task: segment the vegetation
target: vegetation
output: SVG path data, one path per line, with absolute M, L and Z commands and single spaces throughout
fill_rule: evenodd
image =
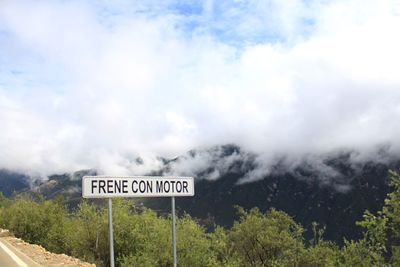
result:
M 343 247 L 323 239 L 324 228 L 319 227 L 317 223 L 312 225 L 313 235 L 312 240 L 303 240 L 304 229 L 284 212 L 272 209 L 264 214 L 255 208 L 248 211 L 238 207 L 239 218 L 230 230 L 217 226 L 212 232 L 208 232 L 193 218 L 186 214 L 177 219 L 177 240 L 178 266 L 224 266 L 228 267 L 253 266 L 400 266 L 400 173 L 391 172 L 392 179 L 391 184 L 393 191 L 387 195 L 384 207 L 376 215 L 366 211 L 363 220 L 356 224 L 364 228 L 363 238 L 359 240 L 345 240 Z M 39 244 L 54 252 L 65 253 L 102 266 L 108 266 L 109 262 L 107 209 L 84 200 L 75 210 L 70 211 L 65 207 L 61 198 L 55 200 L 35 199 L 29 196 L 21 196 L 12 201 L 0 194 L 0 226 L 9 229 L 17 236 L 29 242 Z M 172 266 L 171 239 L 171 218 L 157 215 L 154 211 L 136 207 L 133 201 L 128 199 L 114 199 L 113 206 L 115 257 L 117 266 Z

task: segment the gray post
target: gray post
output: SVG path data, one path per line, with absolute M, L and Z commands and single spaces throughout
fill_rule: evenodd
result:
M 114 267 L 114 255 L 113 238 L 113 232 L 112 215 L 112 200 L 110 197 L 108 203 L 109 204 L 108 209 L 108 213 L 109 231 L 109 241 L 110 259 L 110 267 Z
M 176 243 L 176 226 L 175 209 L 175 197 L 173 196 L 171 197 L 172 213 L 172 234 L 173 252 L 173 267 L 177 267 L 177 260 Z

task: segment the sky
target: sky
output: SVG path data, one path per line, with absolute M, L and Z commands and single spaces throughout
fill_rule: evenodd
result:
M 123 175 L 142 174 L 160 165 L 159 157 L 174 158 L 192 149 L 203 149 L 217 145 L 232 143 L 258 155 L 259 161 L 267 164 L 278 155 L 288 155 L 294 162 L 306 156 L 314 157 L 344 150 L 353 150 L 356 160 L 373 159 L 383 147 L 391 155 L 400 155 L 400 0 L 344 0 L 297 0 L 285 1 L 271 0 L 197 1 L 170 0 L 162 1 L 88 0 L 16 1 L 2 0 L 0 4 L 0 167 L 39 176 L 93 168 L 104 174 Z M 144 164 L 137 164 L 136 157 L 142 157 Z

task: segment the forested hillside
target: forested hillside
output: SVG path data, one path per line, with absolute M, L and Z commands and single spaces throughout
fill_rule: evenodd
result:
M 311 223 L 312 239 L 304 239 L 304 227 L 284 212 L 274 209 L 263 212 L 256 208 L 246 210 L 240 207 L 236 208 L 239 217 L 229 229 L 215 225 L 214 231 L 208 232 L 195 219 L 188 215 L 180 216 L 177 223 L 178 260 L 180 266 L 400 266 L 400 173 L 391 172 L 391 192 L 387 195 L 384 207 L 375 214 L 365 211 L 363 220 L 356 223 L 364 228 L 362 238 L 355 240 L 344 240 L 343 246 L 324 240 L 324 228 L 317 222 Z M 71 212 L 66 208 L 61 197 L 51 200 L 21 196 L 12 201 L 2 196 L 0 200 L 0 226 L 10 230 L 27 241 L 41 245 L 52 251 L 65 253 L 95 263 L 99 266 L 108 266 L 107 218 L 105 208 L 85 201 Z M 135 201 L 124 199 L 115 199 L 113 212 L 116 260 L 118 266 L 171 266 L 172 258 L 170 246 L 171 242 L 171 224 L 169 216 L 158 216 L 154 211 L 136 206 Z
M 11 172 L 7 170 L 3 169 L 0 169 L 0 192 L 7 196 L 11 196 L 14 192 L 17 192 L 25 189 L 29 187 L 29 177 L 26 176 L 19 173 Z
M 261 179 L 245 183 L 239 183 L 247 173 L 255 172 L 257 163 L 253 157 L 236 145 L 214 146 L 206 151 L 193 150 L 175 159 L 164 160 L 163 166 L 149 174 L 168 175 L 180 164 L 192 161 L 197 162 L 204 158 L 208 160 L 203 168 L 191 173 L 179 173 L 186 175 L 193 175 L 195 179 L 195 196 L 188 198 L 177 198 L 176 203 L 178 212 L 182 214 L 186 213 L 200 220 L 201 224 L 209 230 L 216 224 L 230 228 L 238 218 L 235 206 L 240 206 L 248 210 L 254 207 L 259 208 L 261 212 L 265 212 L 272 208 L 284 211 L 306 228 L 305 236 L 310 239 L 312 235 L 311 223 L 316 221 L 325 228 L 325 238 L 339 244 L 343 244 L 343 238 L 352 239 L 359 239 L 362 235 L 362 229 L 354 224 L 361 219 L 365 210 L 375 212 L 382 207 L 386 195 L 389 191 L 389 169 L 399 169 L 400 161 L 396 158 L 382 162 L 376 161 L 367 161 L 355 164 L 350 159 L 351 153 L 344 153 L 333 155 L 323 161 L 324 166 L 313 166 L 314 163 L 305 161 L 292 170 L 277 163 L 269 174 L 263 175 Z M 27 183 L 22 191 L 17 182 L 26 182 L 27 178 L 21 175 L 5 176 L 0 176 L 5 181 L 15 179 L 14 183 L 9 183 L 8 187 L 15 185 L 13 190 L 18 194 L 25 193 L 38 197 L 42 196 L 46 199 L 52 199 L 62 196 L 69 209 L 75 209 L 81 201 L 81 178 L 85 175 L 96 175 L 95 169 L 67 174 L 53 175 L 39 185 L 30 188 Z M 136 199 L 137 205 L 143 205 L 162 215 L 170 213 L 170 199 L 156 198 Z M 322 168 L 328 169 L 336 175 L 329 176 L 321 171 Z M 210 180 L 210 175 L 216 172 L 220 175 L 216 178 Z

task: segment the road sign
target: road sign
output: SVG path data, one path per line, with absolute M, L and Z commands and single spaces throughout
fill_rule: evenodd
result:
M 194 196 L 194 179 L 190 177 L 158 176 L 84 176 L 82 179 L 82 196 L 85 198 L 108 198 L 109 207 L 108 210 L 109 232 L 110 254 L 110 266 L 114 267 L 113 229 L 112 220 L 112 197 L 171 197 L 172 217 L 173 267 L 177 267 L 176 238 L 175 197 L 184 196 Z
M 124 197 L 165 197 L 194 196 L 194 181 L 192 177 L 155 176 L 84 176 L 82 180 L 82 196 L 85 198 L 101 198 Z

